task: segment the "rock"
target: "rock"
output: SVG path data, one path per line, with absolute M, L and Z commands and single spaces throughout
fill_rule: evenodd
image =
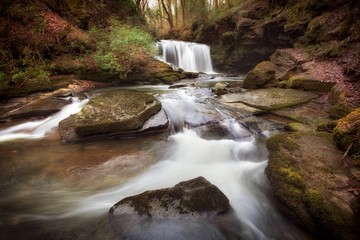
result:
M 243 87 L 247 89 L 256 89 L 272 83 L 275 79 L 275 69 L 273 65 L 270 61 L 265 61 L 260 63 L 257 66 L 247 74 L 244 80 Z
M 76 134 L 75 129 L 75 114 L 63 120 L 59 124 L 59 130 L 62 142 L 65 143 L 71 143 L 80 142 L 86 140 L 112 139 L 116 139 L 137 137 L 149 134 L 165 133 L 166 135 L 169 128 L 169 121 L 165 112 L 162 108 L 159 112 L 151 117 L 146 121 L 141 129 L 130 131 L 131 130 L 125 131 L 115 131 L 110 133 L 94 135 L 81 138 Z
M 358 97 L 358 92 L 350 91 L 341 87 L 336 84 L 332 89 L 331 93 L 332 101 L 332 105 L 330 110 L 329 111 L 329 116 L 334 119 L 339 119 L 345 116 L 354 110 L 360 107 L 360 105 L 357 95 Z
M 335 82 L 324 82 L 317 79 L 310 75 L 304 74 L 298 74 L 293 76 L 287 81 L 286 81 L 285 85 L 290 88 L 300 89 L 308 91 L 329 92 L 335 84 Z
M 179 216 L 183 214 L 189 215 L 199 215 L 208 214 L 212 215 L 222 213 L 228 210 L 230 207 L 228 198 L 215 186 L 202 177 L 199 177 L 194 179 L 178 183 L 174 187 L 150 191 L 147 191 L 138 195 L 125 198 L 114 205 L 110 210 L 110 214 L 116 215 L 131 214 L 137 214 L 151 217 L 156 216 L 166 217 L 173 216 Z
M 213 88 L 212 87 L 212 92 L 217 95 L 220 96 L 218 95 L 223 95 L 228 93 L 228 89 L 227 89 L 229 86 L 229 84 L 224 82 L 218 82 L 218 84 L 217 82 Z
M 161 103 L 151 95 L 138 92 L 114 91 L 105 93 L 92 99 L 80 112 L 75 115 L 74 122 L 76 134 L 80 137 L 87 137 L 93 135 L 115 133 L 113 132 L 131 131 L 141 129 L 145 121 L 161 110 Z
M 274 54 L 270 56 L 270 60 L 273 64 L 274 65 L 276 70 L 275 75 L 276 80 L 282 81 L 286 81 L 287 80 L 294 75 L 302 71 L 300 64 L 303 63 L 306 57 L 304 53 L 300 52 L 299 54 L 298 50 L 292 49 L 277 49 Z
M 199 77 L 199 73 L 193 72 L 184 72 L 184 73 L 186 77 L 186 78 L 190 78 L 190 79 L 194 78 L 198 78 Z
M 53 97 L 51 96 L 45 96 L 35 100 L 31 100 L 27 103 L 8 112 L 7 112 L 0 116 L 0 119 L 10 118 L 11 119 L 18 119 L 36 117 L 41 117 L 48 116 L 61 110 L 65 105 L 69 104 L 69 101 L 65 99 Z
M 347 167 L 340 160 L 343 154 L 335 147 L 330 139 L 308 133 L 286 133 L 271 137 L 267 142 L 269 153 L 269 162 L 265 172 L 269 179 L 278 208 L 293 222 L 315 234 L 322 239 L 358 239 L 359 234 L 358 225 L 358 221 L 356 218 L 356 196 L 348 191 L 349 187 L 349 179 Z
M 360 108 L 358 108 L 346 116 L 342 118 L 337 121 L 337 124 L 333 131 L 333 138 L 336 144 L 341 150 L 346 151 L 351 144 L 352 144 L 352 146 L 349 152 L 350 153 L 359 153 L 360 151 Z
M 240 93 L 232 94 L 227 94 L 220 97 L 220 100 L 226 103 L 236 103 L 238 102 L 243 103 L 251 107 L 263 110 L 270 111 L 283 108 L 294 106 L 308 102 L 313 99 L 317 98 L 318 96 L 317 94 L 310 92 L 306 92 L 298 90 L 290 89 L 286 89 L 271 88 L 267 89 L 259 89 Z

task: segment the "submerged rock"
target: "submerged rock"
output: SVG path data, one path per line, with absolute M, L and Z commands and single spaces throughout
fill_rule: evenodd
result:
M 209 214 L 213 215 L 227 211 L 230 207 L 228 198 L 214 185 L 213 185 L 203 177 L 199 177 L 188 181 L 181 182 L 171 188 L 159 189 L 160 190 L 147 191 L 138 195 L 125 198 L 116 204 L 110 209 L 110 213 L 114 215 L 132 214 L 150 216 L 148 217 L 157 216 L 167 217 L 172 216 L 179 216 L 183 214 L 190 215 L 198 215 Z
M 138 92 L 112 91 L 101 95 L 92 99 L 80 112 L 65 119 L 59 123 L 59 130 L 63 142 L 74 142 L 86 139 L 101 138 L 111 138 L 132 137 L 145 134 L 167 131 L 168 126 L 168 119 L 166 113 L 162 110 L 160 102 L 151 95 Z

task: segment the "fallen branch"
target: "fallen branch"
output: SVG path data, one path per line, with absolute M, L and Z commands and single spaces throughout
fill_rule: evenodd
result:
M 348 147 L 343 156 L 343 157 L 341 158 L 342 162 L 343 160 L 346 166 L 348 164 L 344 161 L 348 154 L 353 145 L 353 141 Z

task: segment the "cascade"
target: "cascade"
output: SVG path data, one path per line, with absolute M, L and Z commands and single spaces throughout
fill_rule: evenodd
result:
M 197 72 L 214 73 L 211 60 L 210 53 L 210 47 L 204 44 L 200 44 L 196 43 L 179 41 L 167 40 L 161 40 L 157 45 L 161 56 L 160 57 L 162 60 L 186 71 L 193 72 Z

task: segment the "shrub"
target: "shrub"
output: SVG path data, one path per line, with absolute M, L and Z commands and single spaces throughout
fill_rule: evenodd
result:
M 107 29 L 103 30 L 95 28 L 90 31 L 90 35 L 96 48 L 96 52 L 94 56 L 95 62 L 103 69 L 107 71 L 116 72 L 123 80 L 130 72 L 137 72 L 141 70 L 144 65 L 145 67 L 147 57 L 155 54 L 155 47 L 154 40 L 150 34 L 141 29 L 127 26 L 115 20 L 110 20 L 110 25 Z

